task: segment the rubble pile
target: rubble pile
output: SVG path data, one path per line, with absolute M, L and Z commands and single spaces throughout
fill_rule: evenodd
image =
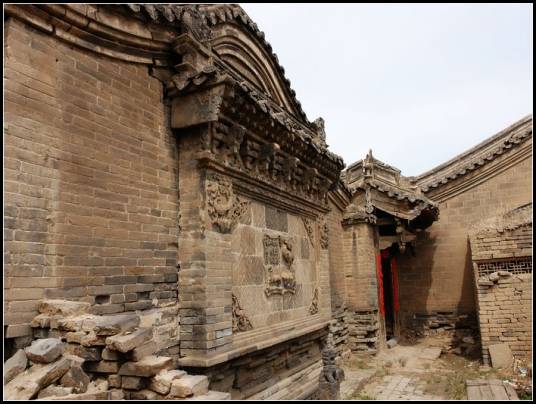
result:
M 134 313 L 104 316 L 88 314 L 89 303 L 50 300 L 41 302 L 39 309 L 40 314 L 32 321 L 35 339 L 30 346 L 19 350 L 4 363 L 4 399 L 26 400 L 31 399 L 87 400 L 126 399 L 213 399 L 217 400 L 230 399 L 230 394 L 207 390 L 210 382 L 206 376 L 190 375 L 183 371 L 174 369 L 176 364 L 173 358 L 158 355 L 151 328 L 140 327 L 140 317 Z

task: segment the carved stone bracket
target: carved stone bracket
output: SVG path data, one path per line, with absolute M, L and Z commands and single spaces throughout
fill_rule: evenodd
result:
M 318 304 L 319 306 L 319 298 L 318 293 L 319 291 L 317 286 L 314 291 L 312 302 L 309 308 L 309 313 L 313 315 L 318 313 L 319 309 Z
M 327 249 L 329 244 L 329 230 L 325 216 L 321 221 L 319 227 L 319 237 L 320 245 L 322 249 Z
M 277 295 L 283 295 L 287 293 L 294 294 L 296 290 L 296 280 L 293 266 L 294 260 L 294 256 L 293 247 L 291 241 L 280 236 L 273 237 L 265 234 L 263 241 L 264 251 L 264 262 L 266 266 L 267 274 L 267 285 L 265 290 L 266 296 Z
M 253 329 L 253 327 L 250 321 L 246 315 L 239 302 L 238 298 L 232 293 L 232 329 L 234 333 L 246 331 Z
M 315 242 L 314 225 L 314 221 L 310 219 L 302 217 L 303 223 L 310 241 L 313 246 Z
M 205 184 L 207 200 L 207 211 L 213 224 L 223 233 L 229 233 L 233 231 L 242 215 L 246 212 L 249 206 L 249 202 L 244 200 L 234 194 L 231 180 L 215 173 L 208 173 Z

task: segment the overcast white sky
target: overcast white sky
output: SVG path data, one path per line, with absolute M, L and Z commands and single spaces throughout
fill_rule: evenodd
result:
M 326 122 L 327 141 L 331 150 L 342 156 L 347 165 L 362 158 L 371 147 L 375 157 L 402 170 L 403 175 L 418 175 L 455 156 L 532 112 L 533 82 L 532 4 L 503 5 L 495 4 L 455 5 L 379 4 L 261 4 L 241 3 L 243 8 L 265 33 L 310 121 L 322 115 Z

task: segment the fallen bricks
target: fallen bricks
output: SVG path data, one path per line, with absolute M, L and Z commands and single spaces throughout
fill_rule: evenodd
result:
M 158 346 L 153 340 L 152 328 L 140 327 L 140 317 L 132 313 L 100 316 L 88 313 L 90 308 L 89 304 L 48 299 L 39 305 L 40 314 L 34 318 L 31 324 L 38 338 L 24 350 L 20 350 L 4 364 L 4 399 L 89 400 L 132 399 L 230 399 L 230 393 L 208 391 L 209 381 L 206 376 L 190 375 L 181 370 L 173 369 L 175 363 L 172 358 L 157 355 Z

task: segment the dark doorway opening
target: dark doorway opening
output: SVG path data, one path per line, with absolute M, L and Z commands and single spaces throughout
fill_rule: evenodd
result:
M 389 340 L 389 339 L 397 336 L 397 308 L 398 302 L 397 283 L 396 264 L 394 254 L 396 253 L 395 248 L 391 247 L 381 251 L 381 259 L 383 291 L 383 303 L 385 314 L 385 321 L 386 339 Z

